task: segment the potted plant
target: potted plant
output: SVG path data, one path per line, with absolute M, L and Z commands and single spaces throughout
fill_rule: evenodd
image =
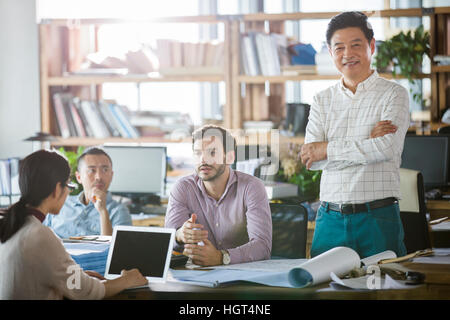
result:
M 390 67 L 392 67 L 392 73 L 394 77 L 399 73 L 408 79 L 410 83 L 413 83 L 414 78 L 420 73 L 424 54 L 430 56 L 430 36 L 429 32 L 424 31 L 423 25 L 420 25 L 414 32 L 408 31 L 406 33 L 402 31 L 390 39 L 383 42 L 378 46 L 376 55 L 374 59 L 374 65 L 380 72 L 384 71 Z M 417 102 L 422 103 L 422 95 L 419 93 L 414 93 L 413 97 Z
M 281 157 L 280 165 L 281 164 L 278 174 L 278 180 L 298 185 L 298 190 L 300 195 L 311 197 L 313 199 L 319 198 L 321 171 L 313 171 L 307 170 L 305 166 L 301 162 L 300 155 L 301 145 L 290 143 L 287 154 Z
M 83 153 L 85 147 L 79 146 L 76 152 L 65 150 L 62 146 L 58 151 L 66 157 L 69 163 L 69 165 L 71 169 L 71 173 L 70 178 L 71 178 L 71 182 L 78 186 L 77 187 L 77 188 L 71 192 L 71 195 L 78 195 L 83 189 L 82 185 L 78 183 L 75 176 L 75 172 L 77 169 L 77 160 L 79 156 Z

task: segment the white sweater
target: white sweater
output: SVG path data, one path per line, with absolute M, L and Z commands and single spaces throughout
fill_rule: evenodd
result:
M 65 297 L 71 299 L 103 299 L 105 292 L 105 286 L 99 279 L 93 278 L 83 272 L 66 251 L 61 241 L 50 228 L 42 225 L 38 219 L 30 215 L 23 227 L 4 243 L 0 243 L 0 300 L 5 299 L 61 299 Z

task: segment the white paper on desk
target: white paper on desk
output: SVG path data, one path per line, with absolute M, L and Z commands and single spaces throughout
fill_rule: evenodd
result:
M 336 247 L 321 254 L 309 260 L 298 267 L 291 270 L 288 275 L 289 282 L 295 287 L 304 287 L 308 285 L 316 285 L 331 280 L 330 273 L 332 272 L 338 276 L 342 276 L 346 274 L 354 268 L 360 267 L 361 260 L 358 254 L 353 249 L 345 247 Z
M 438 224 L 432 225 L 430 226 L 433 232 L 434 231 L 446 231 L 450 230 L 450 221 L 446 221 Z
M 309 260 L 307 259 L 272 259 L 270 260 L 264 260 L 244 263 L 238 264 L 224 265 L 212 267 L 216 269 L 242 270 L 257 271 L 289 271 L 294 268 L 299 266 Z M 200 268 L 203 269 L 207 269 L 212 268 L 210 267 Z
M 432 256 L 420 257 L 413 258 L 412 262 L 416 263 L 437 264 L 450 264 L 450 248 L 433 248 L 433 254 Z
M 368 282 L 372 280 L 369 278 L 373 275 L 368 275 L 356 278 L 345 279 L 341 279 L 331 272 L 330 276 L 333 281 L 329 284 L 331 288 L 337 290 L 347 289 L 356 290 L 375 290 L 378 288 L 369 288 Z M 405 282 L 407 281 L 395 280 L 386 274 L 384 278 L 380 279 L 380 290 L 395 289 L 412 289 L 417 287 L 419 285 L 406 285 Z
M 413 259 L 412 262 L 416 263 L 431 264 L 441 264 L 450 265 L 450 256 L 432 256 L 430 257 L 418 257 Z
M 332 271 L 341 275 L 348 273 L 352 269 L 360 266 L 360 260 L 359 256 L 354 250 L 344 247 L 337 247 L 326 252 L 312 259 L 278 259 L 258 261 L 239 264 L 215 267 L 216 270 L 220 269 L 248 271 L 261 271 L 274 272 L 270 275 L 278 280 L 271 279 L 261 274 L 256 274 L 250 277 L 250 281 L 270 285 L 301 287 L 318 284 L 330 280 L 330 272 Z
M 342 276 L 354 268 L 360 266 L 360 259 L 358 254 L 352 249 L 344 247 L 337 247 L 309 260 L 301 259 L 280 259 L 268 260 L 224 267 L 218 267 L 211 271 L 206 271 L 202 273 L 192 270 L 172 270 L 173 278 L 184 283 L 216 287 L 222 284 L 240 281 L 247 281 L 271 286 L 290 287 L 302 288 L 311 285 L 319 284 L 330 280 L 330 273 L 333 272 L 338 276 Z
M 397 257 L 396 253 L 390 250 L 388 250 L 365 258 L 361 260 L 361 263 L 365 266 L 374 265 L 378 264 L 378 263 L 380 260 L 397 258 Z

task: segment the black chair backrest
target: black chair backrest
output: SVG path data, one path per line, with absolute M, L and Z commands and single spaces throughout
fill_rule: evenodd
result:
M 450 126 L 445 126 L 438 128 L 437 131 L 438 134 L 450 134 Z
M 272 258 L 294 258 L 298 259 L 302 258 L 306 258 L 306 250 L 307 232 L 308 216 L 306 208 L 301 205 L 270 203 L 272 218 L 273 231 L 272 234 Z
M 418 171 L 417 178 L 417 184 L 419 204 L 419 212 L 410 212 L 400 211 L 400 215 L 404 230 L 405 235 L 404 240 L 405 246 L 408 254 L 420 250 L 431 248 L 428 223 L 426 217 L 426 211 L 424 183 L 422 174 Z

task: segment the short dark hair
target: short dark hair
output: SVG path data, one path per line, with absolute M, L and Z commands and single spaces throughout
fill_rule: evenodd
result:
M 77 162 L 77 170 L 79 167 L 81 162 L 84 158 L 85 156 L 90 155 L 102 155 L 106 156 L 109 160 L 112 167 L 112 160 L 111 158 L 102 148 L 98 147 L 92 147 L 88 148 L 78 157 Z
M 237 143 L 236 145 L 236 140 L 230 132 L 223 128 L 219 126 L 213 125 L 206 125 L 196 130 L 192 134 L 192 147 L 196 140 L 202 139 L 206 137 L 219 137 L 222 142 L 223 147 L 225 154 L 233 150 L 236 155 Z
M 373 39 L 374 33 L 372 27 L 368 21 L 368 17 L 364 13 L 357 11 L 350 11 L 341 13 L 333 17 L 330 21 L 327 28 L 326 35 L 326 40 L 328 45 L 331 46 L 331 39 L 333 35 L 337 30 L 346 28 L 351 27 L 357 27 L 361 29 L 369 43 Z

